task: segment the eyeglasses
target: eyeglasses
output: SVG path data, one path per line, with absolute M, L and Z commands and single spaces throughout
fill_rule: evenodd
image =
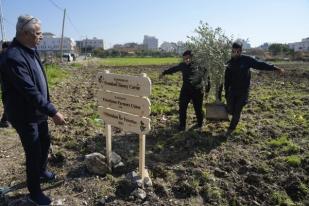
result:
M 30 22 L 36 18 L 32 18 L 28 20 L 22 25 L 21 30 L 22 31 L 26 25 Z

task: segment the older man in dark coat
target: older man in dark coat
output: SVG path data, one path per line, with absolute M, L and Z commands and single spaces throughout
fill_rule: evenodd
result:
M 4 101 L 4 105 L 6 113 L 10 122 L 19 135 L 25 152 L 26 162 L 27 184 L 30 194 L 29 199 L 39 205 L 49 205 L 51 202 L 50 198 L 43 193 L 40 186 L 41 179 L 49 180 L 54 179 L 55 175 L 47 170 L 47 160 L 50 143 L 50 137 L 48 127 L 47 118 L 51 117 L 55 124 L 60 125 L 66 123 L 62 114 L 58 112 L 50 100 L 48 86 L 44 69 L 37 52 L 36 47 L 42 38 L 41 25 L 38 19 L 28 15 L 19 17 L 16 27 L 16 37 L 8 49 L 5 55 L 5 65 L 1 70 Z

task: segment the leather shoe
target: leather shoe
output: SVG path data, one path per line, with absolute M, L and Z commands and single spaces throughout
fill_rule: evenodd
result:
M 40 179 L 42 181 L 52 181 L 56 179 L 56 177 L 55 173 L 50 172 L 46 170 L 46 172 L 45 170 L 42 174 L 41 172 Z
M 47 206 L 51 204 L 51 199 L 42 192 L 39 193 L 34 195 L 29 195 L 31 196 L 27 199 L 31 202 L 37 205 L 42 206 Z

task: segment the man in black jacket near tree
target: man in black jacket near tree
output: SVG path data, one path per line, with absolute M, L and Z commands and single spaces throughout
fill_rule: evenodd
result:
M 179 123 L 178 130 L 183 132 L 186 128 L 186 120 L 188 104 L 192 100 L 197 120 L 197 124 L 191 128 L 201 128 L 203 123 L 203 115 L 202 106 L 204 93 L 203 92 L 203 88 L 199 87 L 199 83 L 193 84 L 192 82 L 192 78 L 195 73 L 195 69 L 192 64 L 192 54 L 190 50 L 188 50 L 183 53 L 183 62 L 176 66 L 170 68 L 162 72 L 160 78 L 165 75 L 170 74 L 181 71 L 182 73 L 183 84 L 180 92 L 179 101 Z
M 248 100 L 250 85 L 251 75 L 250 68 L 267 71 L 275 71 L 280 74 L 284 74 L 284 70 L 273 65 L 262 62 L 255 59 L 249 56 L 242 55 L 242 43 L 235 42 L 232 46 L 232 53 L 231 58 L 228 62 L 228 65 L 225 72 L 225 96 L 227 104 L 228 113 L 232 115 L 232 119 L 229 127 L 225 135 L 228 136 L 235 130 L 240 119 L 241 112 L 244 106 L 247 104 Z

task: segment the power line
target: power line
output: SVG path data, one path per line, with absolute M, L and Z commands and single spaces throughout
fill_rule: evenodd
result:
M 65 9 L 62 8 L 52 0 L 49 0 L 55 7 L 62 11 Z
M 70 24 L 74 30 L 78 35 L 81 35 L 80 31 L 77 28 L 68 14 L 66 14 L 67 18 L 68 19 Z M 49 0 L 49 1 L 53 6 L 62 11 L 66 10 L 64 9 L 60 6 L 54 1 L 53 0 Z
M 80 30 L 79 32 L 79 28 L 78 30 L 77 28 L 72 21 L 69 15 L 67 13 L 67 17 L 69 21 L 69 23 L 70 23 L 72 27 L 75 31 L 77 34 L 81 35 Z

